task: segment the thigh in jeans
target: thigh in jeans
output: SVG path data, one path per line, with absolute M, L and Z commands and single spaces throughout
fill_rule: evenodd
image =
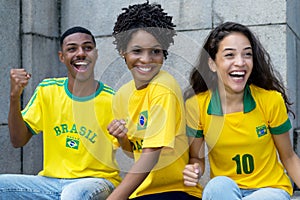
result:
M 51 200 L 59 199 L 61 191 L 59 187 L 59 179 L 47 178 L 47 177 L 31 175 L 6 174 L 2 174 L 0 177 L 0 199 L 28 199 L 53 199 Z
M 114 189 L 114 185 L 109 181 L 105 179 L 101 178 L 81 178 L 79 179 L 65 180 L 62 193 L 61 196 L 61 200 L 70 200 L 68 199 L 77 200 L 91 200 L 95 199 L 100 200 L 105 200 Z
M 246 200 L 290 200 L 291 198 L 289 194 L 284 190 L 276 188 L 259 188 L 261 189 L 251 190 L 244 190 L 242 189 L 243 196 L 245 196 L 241 199 Z

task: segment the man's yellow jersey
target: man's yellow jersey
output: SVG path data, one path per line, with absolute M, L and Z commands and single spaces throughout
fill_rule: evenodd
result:
M 43 132 L 44 154 L 43 169 L 39 174 L 45 176 L 59 178 L 99 177 L 107 179 L 117 186 L 120 181 L 118 166 L 115 159 L 115 148 L 113 145 L 113 137 L 107 132 L 107 126 L 112 120 L 112 99 L 114 94 L 114 90 L 103 83 L 99 82 L 100 86 L 94 94 L 86 97 L 77 97 L 72 95 L 68 89 L 68 78 L 52 78 L 43 80 L 38 86 L 29 102 L 22 112 L 23 118 L 27 126 L 34 135 Z

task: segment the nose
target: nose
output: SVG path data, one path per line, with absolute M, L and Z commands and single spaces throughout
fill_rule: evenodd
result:
M 150 63 L 152 60 L 152 56 L 150 52 L 146 51 L 145 51 L 141 54 L 140 59 L 140 61 L 144 63 Z
M 86 56 L 86 54 L 85 50 L 81 47 L 79 47 L 77 53 L 77 55 L 75 56 L 79 57 Z
M 236 56 L 235 63 L 235 65 L 240 66 L 244 66 L 245 64 L 245 60 L 242 55 L 238 55 L 240 56 Z

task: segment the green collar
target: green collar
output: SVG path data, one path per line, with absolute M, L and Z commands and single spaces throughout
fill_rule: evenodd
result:
M 83 97 L 79 97 L 74 95 L 69 91 L 68 86 L 68 78 L 66 78 L 64 86 L 66 94 L 72 99 L 72 100 L 81 102 L 88 101 L 94 98 L 98 95 L 99 95 L 102 90 L 103 90 L 104 86 L 104 84 L 102 82 L 98 81 L 99 85 L 99 88 L 95 91 L 96 92 L 88 96 Z
M 222 108 L 221 103 L 220 97 L 219 95 L 218 88 L 215 88 L 217 89 L 213 91 L 212 96 L 210 102 L 208 106 L 207 113 L 210 115 L 214 115 L 223 116 Z M 251 111 L 256 108 L 256 103 L 251 93 L 251 91 L 249 85 L 246 85 L 244 92 L 244 96 L 243 101 L 244 99 L 244 113 L 247 113 Z

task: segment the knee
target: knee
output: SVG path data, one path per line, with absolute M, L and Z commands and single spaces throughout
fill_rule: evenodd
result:
M 70 184 L 63 189 L 61 194 L 61 198 L 62 200 L 67 199 L 79 200 L 86 199 L 95 199 L 99 200 L 106 199 L 111 192 L 115 188 L 106 183 L 108 182 L 101 179 L 83 179 L 85 180 L 80 180 Z
M 210 180 L 205 187 L 208 191 L 208 189 L 211 190 L 217 189 L 215 190 L 220 190 L 221 187 L 223 191 L 229 190 L 233 190 L 231 189 L 234 188 L 238 187 L 237 185 L 232 179 L 225 176 L 217 176 Z
M 217 176 L 209 181 L 206 185 L 204 189 L 202 198 L 203 200 L 210 199 L 241 199 L 240 189 L 239 189 L 237 184 L 231 179 L 227 177 L 223 176 Z
M 68 199 L 77 200 L 89 199 L 96 200 L 103 200 L 107 198 L 111 192 L 110 190 L 104 189 L 102 188 L 94 190 L 86 188 L 82 188 L 80 189 L 78 188 L 76 189 L 67 188 L 63 190 L 61 194 L 61 200 L 70 200 Z

